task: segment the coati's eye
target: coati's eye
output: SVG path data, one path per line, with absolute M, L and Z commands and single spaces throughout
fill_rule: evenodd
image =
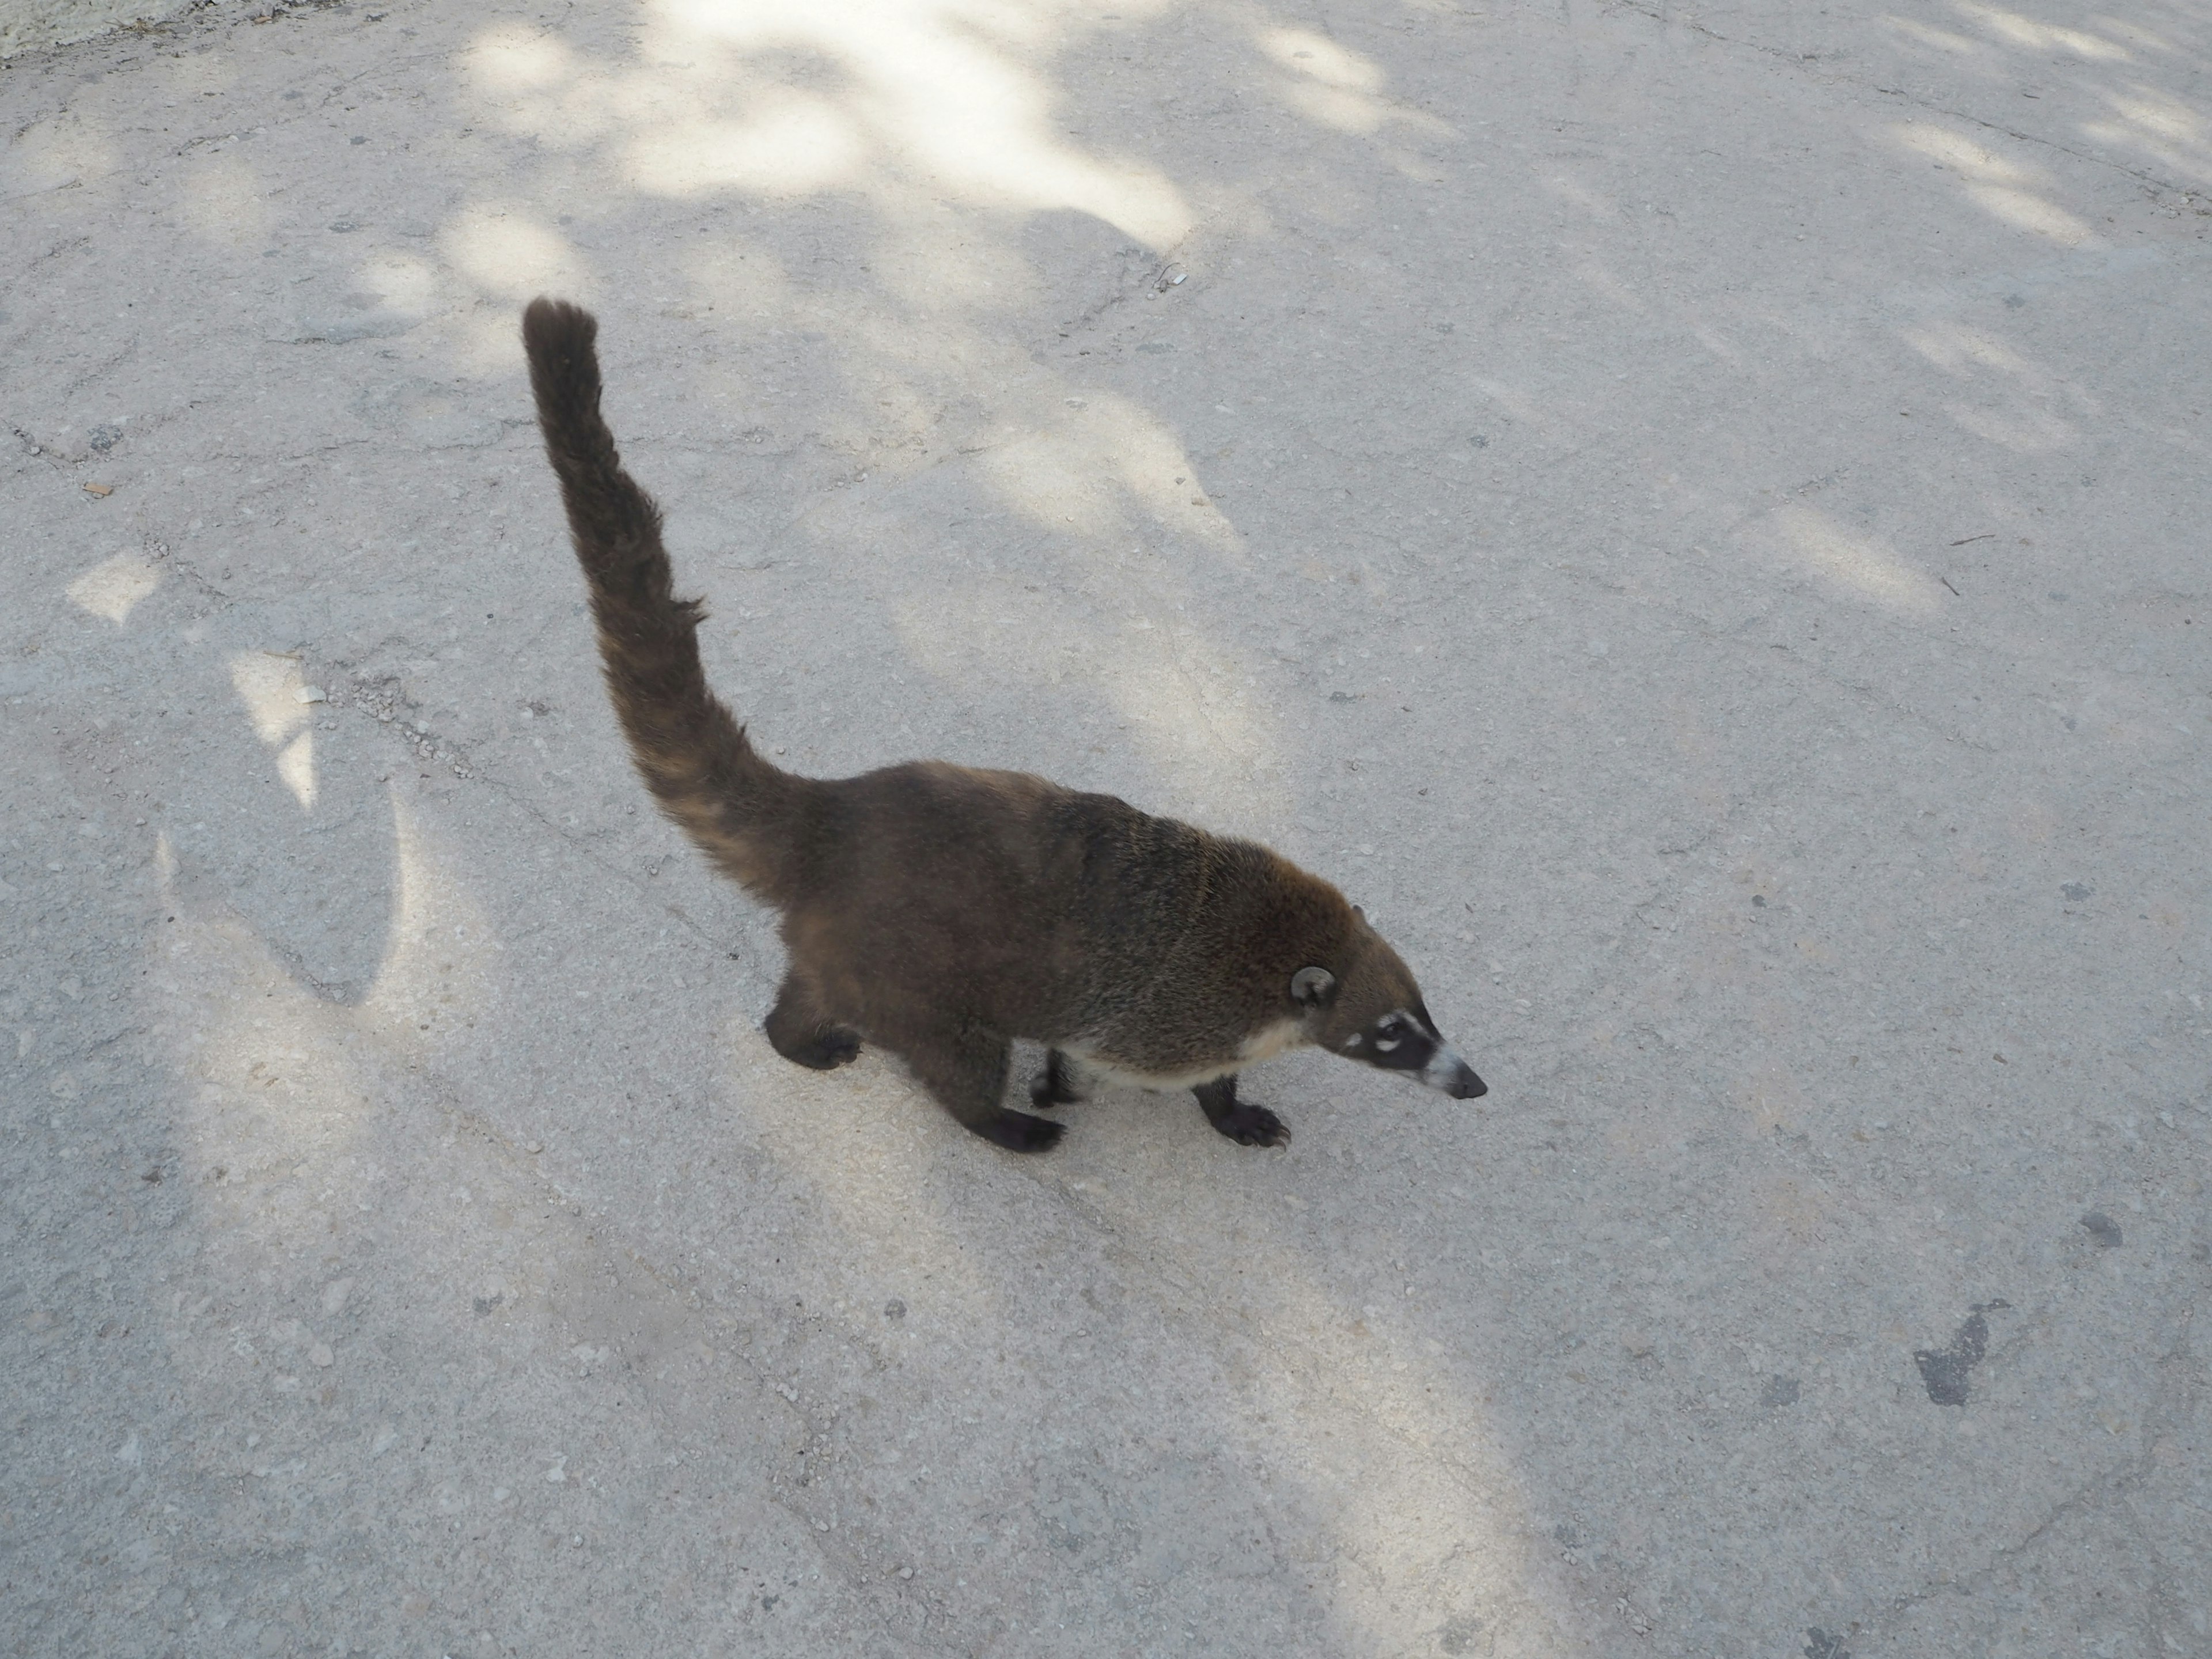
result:
M 1379 1053 L 1389 1054 L 1411 1042 L 1418 1043 L 1423 1036 L 1421 1027 L 1413 1018 L 1401 1012 L 1394 1012 L 1377 1021 L 1372 1029 L 1375 1049 Z

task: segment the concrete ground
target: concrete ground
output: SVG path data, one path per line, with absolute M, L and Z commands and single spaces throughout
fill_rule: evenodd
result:
M 2212 1223 L 2206 1201 L 2212 150 L 2212 15 L 2200 1 L 1645 5 L 1121 0 L 662 0 L 595 6 L 347 3 L 214 13 L 12 60 L 0 73 L 3 380 L 0 1008 L 13 1043 L 0 1145 L 0 1651 L 11 1655 L 2156 1656 L 2212 1655 Z M 1287 1152 L 1239 1149 L 1182 1098 L 1104 1095 L 1050 1156 L 1020 1160 L 963 1133 L 880 1055 L 823 1077 L 780 1062 L 757 1030 L 779 969 L 771 925 L 650 812 L 614 733 L 520 370 L 518 307 L 548 289 L 600 309 L 612 421 L 669 521 L 716 682 L 787 766 L 836 775 L 921 754 L 1030 769 L 1279 846 L 1367 905 L 1492 1092 L 1466 1104 L 1310 1054 L 1247 1079 L 1297 1131 Z

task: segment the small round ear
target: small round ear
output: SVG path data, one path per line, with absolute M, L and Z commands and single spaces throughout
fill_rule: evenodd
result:
M 1335 978 L 1326 969 L 1316 965 L 1300 969 L 1294 975 L 1291 983 L 1291 994 L 1295 1002 L 1310 1006 L 1324 1006 L 1334 1000 L 1337 988 Z

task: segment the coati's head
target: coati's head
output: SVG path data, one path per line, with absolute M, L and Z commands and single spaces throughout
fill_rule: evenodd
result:
M 1421 1082 L 1460 1100 L 1486 1095 L 1487 1086 L 1443 1038 L 1424 1004 L 1418 984 L 1401 958 L 1354 908 L 1352 930 L 1334 964 L 1304 966 L 1292 976 L 1291 998 L 1304 1009 L 1307 1036 L 1317 1045 L 1340 1055 L 1382 1069 L 1409 1073 Z

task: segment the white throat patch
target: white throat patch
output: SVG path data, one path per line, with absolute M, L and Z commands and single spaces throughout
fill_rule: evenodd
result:
M 1249 1035 L 1235 1055 L 1212 1064 L 1177 1073 L 1149 1073 L 1132 1069 L 1075 1046 L 1063 1050 L 1100 1081 L 1164 1092 L 1194 1088 L 1280 1054 L 1306 1041 L 1302 1020 L 1285 1018 Z

